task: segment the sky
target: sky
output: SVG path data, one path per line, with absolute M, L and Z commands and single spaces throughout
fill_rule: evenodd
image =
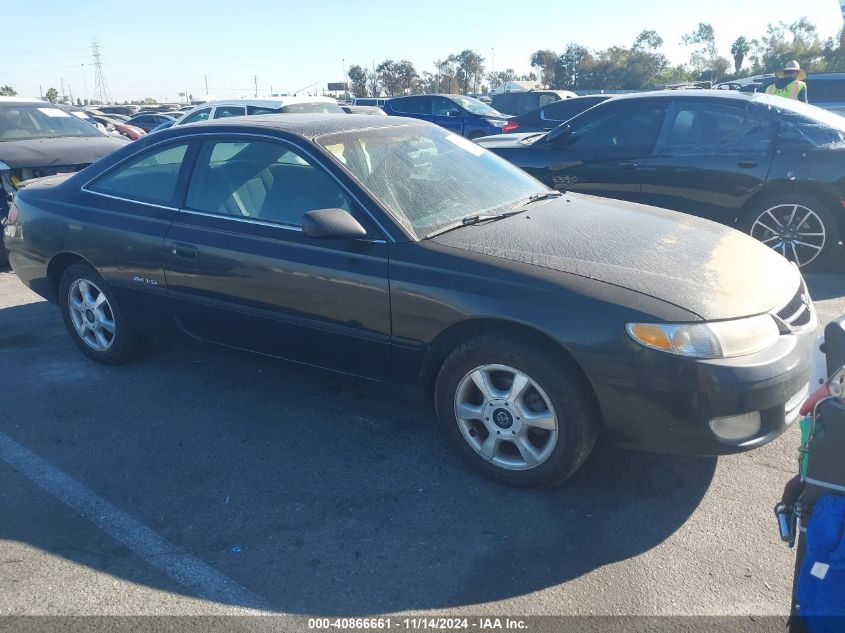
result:
M 11 85 L 22 96 L 38 96 L 52 86 L 80 98 L 94 97 L 95 77 L 91 41 L 99 41 L 105 79 L 113 100 L 152 97 L 160 101 L 178 101 L 180 92 L 197 96 L 207 94 L 220 98 L 254 95 L 256 83 L 259 95 L 324 90 L 329 81 L 343 81 L 344 69 L 353 64 L 371 67 L 385 59 L 413 61 L 418 71 L 433 71 L 432 62 L 470 47 L 484 57 L 487 70 L 512 68 L 519 74 L 530 72 L 530 53 L 541 48 L 561 51 L 573 40 L 594 50 L 617 44 L 630 45 L 641 30 L 655 29 L 665 41 L 662 51 L 674 64 L 688 61 L 690 51 L 680 44 L 682 34 L 693 31 L 700 21 L 714 26 L 720 52 L 726 56 L 736 36 L 761 37 L 770 22 L 791 22 L 805 16 L 815 23 L 824 38 L 838 34 L 843 22 L 838 0 L 709 0 L 702 2 L 675 0 L 598 0 L 594 2 L 541 0 L 513 2 L 460 0 L 428 0 L 424 3 L 396 0 L 249 0 L 242 2 L 215 0 L 145 0 L 123 3 L 112 0 L 40 0 L 32 9 L 16 12 L 14 28 L 4 28 L 0 60 L 0 85 Z

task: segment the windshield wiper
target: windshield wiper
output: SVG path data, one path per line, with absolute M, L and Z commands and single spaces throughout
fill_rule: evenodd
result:
M 424 236 L 427 238 L 433 237 L 461 227 L 472 225 L 482 222 L 503 219 L 524 212 L 524 209 L 519 208 L 504 212 L 491 214 L 478 214 L 466 216 L 435 231 Z
M 538 201 L 561 197 L 563 194 L 558 191 L 545 191 L 533 194 L 521 205 L 519 205 L 523 207 Z

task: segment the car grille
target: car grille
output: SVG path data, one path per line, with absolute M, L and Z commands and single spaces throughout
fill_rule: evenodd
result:
M 812 301 L 806 287 L 804 280 L 802 279 L 797 291 L 790 301 L 784 306 L 777 311 L 777 317 L 792 331 L 800 331 L 806 329 L 810 326 L 814 327 L 814 311 Z

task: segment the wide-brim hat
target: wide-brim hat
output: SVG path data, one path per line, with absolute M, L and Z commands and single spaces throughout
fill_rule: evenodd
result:
M 787 71 L 798 71 L 796 78 L 797 81 L 803 81 L 806 77 L 806 72 L 801 69 L 799 63 L 795 60 L 793 60 L 786 64 L 786 65 L 783 69 L 776 72 L 776 76 L 779 78 L 784 78 Z

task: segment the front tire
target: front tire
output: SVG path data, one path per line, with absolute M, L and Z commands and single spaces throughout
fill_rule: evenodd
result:
M 128 321 L 124 316 L 112 291 L 94 269 L 84 264 L 73 264 L 64 271 L 59 284 L 59 301 L 63 319 L 72 339 L 82 352 L 96 361 L 109 364 L 122 364 L 130 358 L 134 344 L 134 334 Z
M 812 270 L 822 268 L 829 262 L 835 251 L 839 241 L 839 228 L 835 217 L 828 204 L 815 196 L 807 194 L 782 194 L 767 197 L 756 204 L 743 220 L 742 227 L 745 232 L 795 263 L 804 270 Z
M 591 391 L 574 363 L 527 338 L 515 336 L 489 334 L 477 336 L 458 347 L 443 364 L 435 384 L 435 401 L 438 420 L 452 445 L 470 466 L 491 479 L 517 487 L 537 487 L 562 483 L 578 469 L 592 450 L 599 427 Z

